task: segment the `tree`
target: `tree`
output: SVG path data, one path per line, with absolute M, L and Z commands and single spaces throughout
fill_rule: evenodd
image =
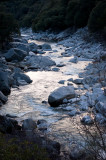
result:
M 13 16 L 10 14 L 6 14 L 8 13 L 1 12 L 0 15 L 0 44 L 1 48 L 3 48 L 5 43 L 8 42 L 9 42 L 10 38 L 11 38 L 13 33 L 19 33 L 19 28 L 17 23 Z

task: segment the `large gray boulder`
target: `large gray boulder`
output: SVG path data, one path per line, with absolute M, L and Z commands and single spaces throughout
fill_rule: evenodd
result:
M 15 80 L 17 85 L 25 85 L 31 83 L 32 83 L 32 81 L 29 76 L 28 76 L 21 72 L 15 72 L 13 75 L 14 80 Z
M 5 72 L 1 70 L 0 71 L 0 91 L 5 95 L 11 94 L 10 93 L 10 89 L 8 76 L 7 72 Z
M 16 48 L 13 48 L 9 50 L 5 55 L 6 60 L 9 61 L 21 61 L 27 56 L 27 52 L 24 51 Z
M 33 130 L 37 128 L 37 126 L 35 122 L 36 121 L 34 121 L 31 119 L 27 119 L 23 121 L 22 128 L 24 130 Z
M 44 69 L 47 67 L 48 67 L 56 65 L 56 63 L 52 60 L 50 60 L 52 59 L 46 56 L 36 55 L 34 56 L 27 56 L 26 59 L 25 65 L 28 65 L 30 67 Z
M 73 86 L 65 86 L 61 87 L 55 90 L 50 94 L 48 98 L 48 102 L 51 106 L 56 107 L 63 103 L 63 101 L 65 98 L 70 99 L 75 97 L 75 93 L 74 88 Z
M 11 43 L 13 48 L 18 48 L 16 49 L 22 50 L 28 53 L 27 54 L 29 53 L 29 45 L 24 43 L 18 42 L 13 42 Z

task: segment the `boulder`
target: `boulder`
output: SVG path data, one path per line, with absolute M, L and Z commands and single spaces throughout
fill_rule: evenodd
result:
M 43 131 L 47 130 L 48 125 L 46 120 L 40 119 L 42 120 L 38 120 L 37 122 L 37 126 L 39 130 Z
M 26 39 L 18 38 L 13 38 L 13 41 L 16 42 L 20 42 L 26 44 L 28 43 Z
M 27 52 L 28 55 L 29 51 L 29 47 L 28 44 L 17 42 L 13 42 L 11 43 L 13 48 L 16 48 L 23 51 Z
M 37 128 L 37 126 L 35 122 L 36 121 L 34 121 L 31 119 L 27 119 L 23 121 L 22 128 L 24 130 L 33 130 Z
M 95 107 L 97 112 L 98 112 L 104 116 L 106 117 L 106 103 L 100 102 L 98 102 Z
M 82 84 L 83 83 L 83 79 L 76 79 L 72 81 L 76 84 Z
M 62 63 L 59 64 L 57 64 L 56 67 L 64 67 L 66 65 Z
M 69 116 L 73 116 L 72 117 L 79 113 L 75 108 L 74 110 L 72 110 L 69 114 Z
M 68 61 L 72 63 L 77 63 L 78 62 L 78 58 L 76 57 L 73 58 Z
M 64 86 L 62 87 L 61 87 L 55 90 L 50 94 L 48 98 L 48 102 L 51 106 L 56 107 L 63 103 L 63 101 L 66 97 L 68 99 L 76 97 L 75 96 L 75 94 L 74 87 L 70 86 Z
M 57 83 L 62 84 L 66 83 L 65 82 L 65 80 L 61 80 Z
M 71 78 L 66 81 L 73 82 L 73 78 Z
M 52 71 L 57 72 L 61 69 L 54 67 L 56 68 L 52 68 Z
M 6 60 L 10 62 L 11 61 L 22 61 L 27 55 L 28 54 L 24 51 L 16 48 L 11 48 L 5 55 Z
M 5 133 L 11 133 L 16 130 L 20 130 L 22 128 L 17 124 L 19 123 L 15 120 L 10 119 L 5 116 L 1 116 L 0 114 L 0 132 Z
M 29 43 L 29 51 L 32 51 L 33 53 L 34 49 L 37 53 L 37 45 L 34 43 Z
M 10 93 L 10 89 L 8 76 L 7 72 L 5 72 L 1 70 L 0 71 L 0 91 L 5 95 L 9 95 Z
M 26 85 L 24 84 L 32 83 L 32 81 L 29 76 L 25 75 L 26 74 L 19 72 L 17 72 L 13 74 L 13 78 L 15 79 L 18 84 L 16 85 L 22 85 L 20 84 Z
M 0 101 L 4 103 L 6 103 L 8 99 L 7 98 L 0 90 Z
M 95 115 L 95 119 L 98 123 L 102 124 L 106 124 L 106 115 L 105 118 L 102 114 L 98 113 Z
M 56 65 L 56 63 L 52 60 L 50 60 L 52 59 L 46 56 L 36 55 L 34 56 L 27 56 L 26 59 L 25 65 L 27 65 L 31 67 L 32 66 L 34 67 L 32 68 L 37 68 L 44 69 L 48 67 Z
M 41 49 L 45 50 L 46 51 L 52 50 L 51 46 L 50 45 L 45 43 L 46 44 L 41 45 Z

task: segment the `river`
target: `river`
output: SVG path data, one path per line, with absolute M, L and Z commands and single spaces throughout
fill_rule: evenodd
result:
M 2 107 L 1 108 L 0 112 L 4 115 L 8 114 L 16 116 L 16 120 L 18 120 L 20 124 L 24 119 L 29 118 L 31 118 L 36 121 L 40 119 L 46 120 L 48 125 L 48 128 L 45 134 L 52 139 L 61 142 L 61 143 L 65 148 L 66 149 L 70 148 L 70 142 L 72 139 L 72 137 L 76 138 L 77 137 L 78 139 L 78 132 L 77 128 L 81 125 L 80 122 L 80 115 L 77 115 L 71 118 L 68 114 L 70 111 L 60 108 L 62 107 L 56 108 L 54 108 L 50 107 L 48 103 L 43 105 L 42 101 L 47 101 L 48 99 L 49 94 L 57 88 L 67 84 L 69 78 L 73 78 L 73 79 L 77 78 L 79 73 L 83 72 L 86 67 L 90 62 L 88 61 L 83 60 L 79 61 L 78 62 L 77 64 L 69 62 L 69 60 L 73 57 L 65 57 L 61 56 L 61 53 L 65 51 L 66 48 L 61 45 L 57 45 L 57 43 L 48 43 L 52 46 L 52 50 L 57 50 L 57 53 L 56 51 L 54 52 L 48 51 L 42 56 L 48 56 L 56 62 L 56 64 L 64 64 L 64 66 L 58 68 L 61 69 L 57 72 L 51 71 L 32 71 L 25 73 L 33 80 L 32 84 L 31 84 L 24 86 L 20 86 L 19 89 L 15 88 L 12 89 L 11 93 L 8 98 L 8 102 Z M 37 44 L 42 44 L 45 42 L 39 41 L 29 40 L 29 44 L 30 42 L 34 42 Z M 65 84 L 61 84 L 57 83 L 61 80 L 65 80 Z M 78 87 L 75 84 L 74 87 Z

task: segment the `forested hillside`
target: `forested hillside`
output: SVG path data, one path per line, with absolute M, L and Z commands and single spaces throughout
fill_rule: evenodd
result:
M 90 31 L 94 31 L 92 32 L 99 31 L 106 32 L 106 0 L 4 0 L 0 2 L 0 15 L 3 14 L 6 16 L 6 14 L 11 13 L 18 22 L 20 27 L 32 27 L 33 31 L 45 30 L 49 29 L 56 30 L 63 30 L 69 27 L 71 27 L 80 28 L 85 26 L 88 25 Z M 7 22 L 6 21 L 8 27 L 8 20 Z M 3 23 L 1 22 L 0 22 L 1 25 Z

